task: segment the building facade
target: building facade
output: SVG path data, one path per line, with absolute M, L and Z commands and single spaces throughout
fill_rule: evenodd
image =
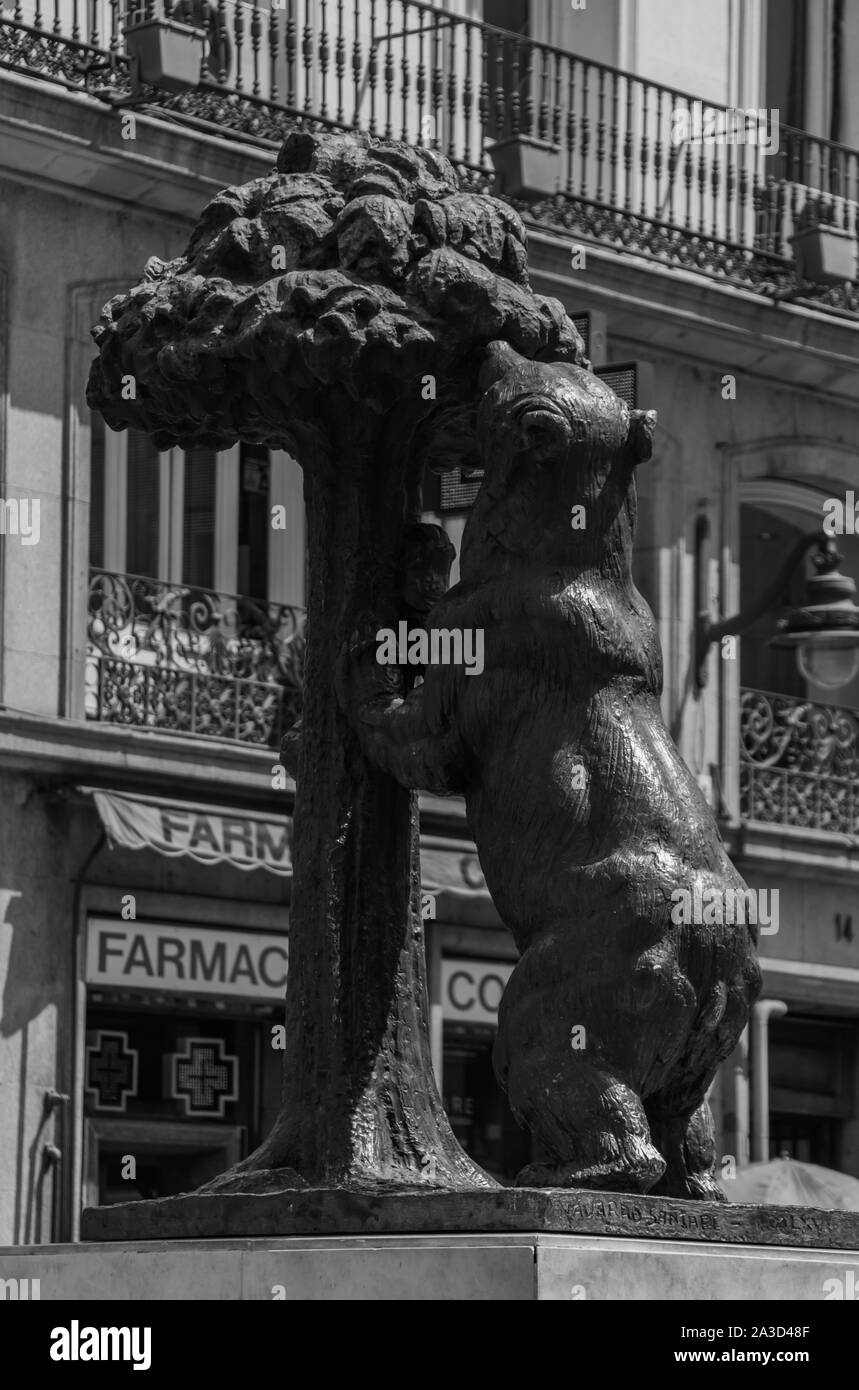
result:
M 228 452 L 156 451 L 145 437 L 107 432 L 84 404 L 93 324 L 111 295 L 137 281 L 147 258 L 180 255 L 197 214 L 220 188 L 267 173 L 282 135 L 302 122 L 430 143 L 454 159 L 469 185 L 505 196 L 527 221 L 533 288 L 560 298 L 585 334 L 592 363 L 622 395 L 660 414 L 655 458 L 641 469 L 636 580 L 656 615 L 665 658 L 665 721 L 716 812 L 732 857 L 770 915 L 760 940 L 765 989 L 745 1038 L 712 1087 L 721 1171 L 781 1151 L 859 1176 L 859 677 L 832 691 L 769 645 L 777 608 L 801 595 L 802 570 L 744 632 L 696 654 L 698 615 L 734 615 L 766 590 L 799 537 L 819 530 L 831 500 L 843 501 L 842 571 L 859 580 L 859 541 L 848 499 L 859 497 L 859 292 L 856 285 L 859 99 L 847 77 L 859 56 L 859 0 L 721 0 L 703 10 L 691 0 L 564 4 L 557 0 L 476 0 L 435 7 L 408 0 L 115 3 L 103 0 L 32 0 L 2 7 L 0 22 L 0 647 L 0 1244 L 76 1238 L 82 1205 L 193 1188 L 252 1149 L 267 1132 L 280 1100 L 278 1033 L 288 961 L 293 784 L 277 770 L 279 738 L 300 707 L 305 555 L 300 471 L 288 455 L 244 445 Z M 491 1074 L 491 1048 L 499 999 L 517 955 L 487 893 L 461 803 L 425 796 L 421 819 L 433 1055 L 447 1110 L 466 1149 L 504 1182 L 532 1155 Z M 478 480 L 451 475 L 425 488 L 425 508 L 458 542 Z M 135 48 L 134 21 L 171 18 L 175 51 Z

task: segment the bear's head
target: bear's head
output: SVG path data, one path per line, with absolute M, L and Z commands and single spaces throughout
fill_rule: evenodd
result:
M 523 358 L 506 344 L 490 344 L 480 384 L 486 388 L 478 411 L 478 435 L 485 475 L 462 538 L 461 579 L 476 582 L 514 568 L 611 569 L 628 572 L 635 522 L 635 465 L 650 457 L 656 412 L 633 410 L 592 372 L 569 363 L 547 363 Z

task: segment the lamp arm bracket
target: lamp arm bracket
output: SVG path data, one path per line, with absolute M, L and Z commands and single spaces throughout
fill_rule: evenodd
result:
M 741 634 L 779 602 L 788 583 L 808 551 L 827 539 L 821 531 L 806 534 L 800 537 L 788 555 L 773 581 L 751 602 L 737 613 L 714 622 L 706 612 L 699 612 L 697 622 L 697 669 L 701 672 L 710 645 L 725 636 Z

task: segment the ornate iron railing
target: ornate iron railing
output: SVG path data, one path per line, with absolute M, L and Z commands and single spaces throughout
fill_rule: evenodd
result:
M 304 613 L 298 608 L 94 568 L 90 574 L 87 634 L 85 712 L 87 719 L 277 747 L 282 734 L 300 714 L 304 648 Z
M 744 819 L 851 834 L 859 834 L 859 713 L 850 709 L 823 705 L 787 696 L 747 689 L 741 691 L 741 738 L 740 793 L 741 814 Z
M 454 160 L 469 185 L 487 191 L 493 186 L 493 145 L 533 138 L 551 146 L 543 174 L 546 196 L 514 201 L 529 220 L 694 270 L 718 275 L 775 295 L 803 295 L 842 311 L 859 311 L 859 293 L 853 283 L 831 287 L 798 285 L 789 238 L 808 220 L 856 236 L 859 199 L 859 152 L 780 123 L 778 149 L 768 153 L 727 112 L 690 94 L 416 0 L 264 0 L 18 0 L 11 20 L 0 21 L 0 64 L 115 98 L 129 93 L 130 65 L 125 53 L 125 21 L 155 16 L 196 22 L 208 35 L 198 88 L 178 94 L 146 89 L 138 99 L 176 120 L 218 125 L 219 133 L 275 143 L 296 124 L 353 128 L 438 149 Z M 682 111 L 688 115 L 691 139 L 675 143 Z M 734 143 L 705 143 L 710 133 L 733 139 Z

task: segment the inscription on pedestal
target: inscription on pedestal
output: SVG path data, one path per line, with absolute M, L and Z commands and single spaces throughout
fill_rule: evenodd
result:
M 705 1212 L 673 1211 L 664 1206 L 657 1210 L 644 1209 L 638 1203 L 617 1199 L 594 1199 L 574 1202 L 569 1214 L 573 1220 L 601 1221 L 607 1224 L 618 1222 L 641 1227 L 646 1230 L 653 1227 L 676 1228 L 684 1232 L 700 1234 L 703 1238 L 717 1229 L 716 1217 Z

